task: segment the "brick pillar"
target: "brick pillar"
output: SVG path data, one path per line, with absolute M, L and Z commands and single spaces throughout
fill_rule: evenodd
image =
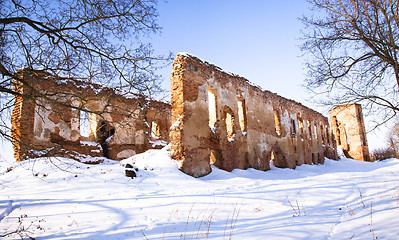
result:
M 32 93 L 31 89 L 30 89 L 23 84 L 17 80 L 14 80 L 14 90 L 23 96 L 15 96 L 15 103 L 13 111 L 12 109 L 11 122 L 12 126 L 11 130 L 11 134 L 14 152 L 14 156 L 17 161 L 24 160 L 27 156 L 28 151 L 31 149 L 31 144 L 33 140 L 34 120 L 35 103 L 30 97 Z M 24 73 L 20 73 L 21 75 Z
M 365 128 L 362 111 L 361 105 L 357 104 L 351 104 L 347 105 L 339 106 L 330 111 L 330 120 L 334 136 L 336 140 L 337 146 L 341 148 L 346 156 L 360 161 L 370 161 L 368 146 Z

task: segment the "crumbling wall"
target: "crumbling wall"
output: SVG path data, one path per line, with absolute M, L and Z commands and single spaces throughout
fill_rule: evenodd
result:
M 21 84 L 14 84 L 14 90 L 21 95 L 15 97 L 15 103 L 14 107 L 12 111 L 11 120 L 12 124 L 11 129 L 11 138 L 13 142 L 14 156 L 16 160 L 27 158 L 26 153 L 32 150 L 30 146 L 33 138 L 33 134 L 34 118 L 33 119 L 35 105 L 33 99 L 23 99 L 22 94 L 31 95 L 31 89 L 26 88 L 25 90 Z
M 329 128 L 328 119 L 320 114 L 300 104 L 259 88 L 250 84 L 246 79 L 223 71 L 219 68 L 187 54 L 179 54 L 174 62 L 171 80 L 172 125 L 170 134 L 171 146 L 171 156 L 181 162 L 181 170 L 193 176 L 198 177 L 208 174 L 211 170 L 210 164 L 229 171 L 236 168 L 245 169 L 250 167 L 262 170 L 270 170 L 270 159 L 275 166 L 293 168 L 302 164 L 316 164 L 324 162 L 324 155 L 333 159 L 337 159 L 335 142 Z
M 79 160 L 85 156 L 100 157 L 104 156 L 112 159 L 119 160 L 150 149 L 164 146 L 169 140 L 168 130 L 170 126 L 170 105 L 160 102 L 147 100 L 142 97 L 130 98 L 117 94 L 111 89 L 70 79 L 52 79 L 48 74 L 38 71 L 34 72 L 22 71 L 24 81 L 33 87 L 32 88 L 15 80 L 15 89 L 20 92 L 26 94 L 25 98 L 17 97 L 12 116 L 12 132 L 14 151 L 16 160 L 22 160 L 29 157 L 46 156 L 68 156 Z M 88 133 L 86 137 L 81 134 L 83 130 Z M 82 125 L 82 121 L 87 121 L 87 125 Z M 84 119 L 85 114 L 89 119 Z M 153 129 L 157 133 L 152 133 Z
M 365 128 L 362 111 L 361 105 L 357 104 L 351 104 L 347 105 L 339 106 L 330 111 L 330 119 L 331 125 L 336 141 L 337 146 L 342 150 L 346 157 L 352 158 L 356 160 L 365 161 L 370 161 L 368 146 Z

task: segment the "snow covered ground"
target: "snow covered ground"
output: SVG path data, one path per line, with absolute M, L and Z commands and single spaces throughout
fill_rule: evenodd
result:
M 274 168 L 266 172 L 251 169 L 228 172 L 214 168 L 211 174 L 202 178 L 196 179 L 186 175 L 177 170 L 176 163 L 169 158 L 165 149 L 149 151 L 124 162 L 135 161 L 135 166 L 139 169 L 137 178 L 131 179 L 124 176 L 124 169 L 119 162 L 107 161 L 98 165 L 86 165 L 67 159 L 39 159 L 13 164 L 2 161 L 0 165 L 0 236 L 19 229 L 23 237 L 31 236 L 39 239 L 275 239 L 399 239 L 399 160 L 395 159 L 371 163 L 342 159 L 338 161 L 326 160 L 325 165 L 302 165 L 295 170 Z M 5 238 L 20 239 L 20 235 L 14 234 Z

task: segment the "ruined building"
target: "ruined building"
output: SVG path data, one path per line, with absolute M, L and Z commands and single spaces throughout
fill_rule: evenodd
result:
M 128 98 L 118 94 L 114 90 L 69 79 L 53 79 L 41 72 L 21 72 L 25 80 L 41 93 L 46 93 L 47 98 L 42 97 L 22 84 L 15 84 L 16 89 L 34 97 L 25 99 L 17 97 L 12 119 L 15 156 L 17 160 L 38 156 L 68 156 L 80 159 L 84 156 L 103 156 L 113 159 L 119 160 L 155 147 L 160 147 L 170 142 L 170 152 L 172 157 L 181 163 L 180 167 L 182 171 L 197 178 L 210 173 L 212 164 L 224 170 L 253 168 L 267 171 L 272 166 L 293 168 L 303 164 L 322 164 L 325 157 L 337 160 L 337 143 L 347 155 L 360 160 L 367 160 L 368 154 L 360 105 L 351 105 L 346 108 L 336 108 L 330 113 L 331 128 L 327 117 L 300 104 L 255 86 L 242 77 L 224 72 L 219 68 L 188 54 L 179 54 L 174 62 L 171 77 L 171 105 L 138 97 Z M 86 114 L 78 109 L 83 106 L 89 113 L 88 122 L 82 117 Z M 69 108 L 59 104 L 55 104 L 52 100 L 77 107 Z M 344 114 L 354 111 L 354 119 Z
M 284 98 L 268 91 L 263 91 L 258 87 L 251 85 L 245 78 L 226 73 L 219 68 L 189 55 L 179 54 L 174 62 L 171 80 L 172 126 L 170 134 L 172 157 L 181 161 L 181 168 L 184 172 L 197 177 L 205 175 L 211 171 L 210 162 L 218 167 L 229 171 L 235 168 L 253 168 L 263 170 L 270 170 L 270 159 L 278 167 L 285 167 L 294 168 L 298 165 L 323 163 L 325 157 L 337 160 L 335 141 L 331 132 L 327 118 L 316 112 L 296 102 Z
M 362 161 L 370 161 L 369 153 L 363 117 L 361 105 L 357 104 L 350 104 L 336 107 L 330 111 L 330 123 L 335 136 L 338 147 L 340 147 L 343 153 L 346 157 L 351 158 Z
M 26 98 L 16 97 L 11 119 L 12 123 L 12 132 L 14 155 L 17 160 L 22 160 L 30 157 L 47 156 L 66 156 L 81 160 L 87 156 L 96 157 L 107 157 L 111 159 L 120 160 L 145 151 L 151 148 L 164 146 L 169 140 L 168 130 L 170 126 L 170 105 L 161 102 L 145 100 L 139 96 L 128 98 L 116 93 L 113 89 L 106 88 L 69 79 L 54 79 L 44 72 L 37 71 L 33 72 L 25 71 L 20 71 L 19 74 L 23 74 L 23 78 L 31 87 L 16 81 L 15 90 L 24 94 Z M 82 107 L 89 112 L 81 111 Z

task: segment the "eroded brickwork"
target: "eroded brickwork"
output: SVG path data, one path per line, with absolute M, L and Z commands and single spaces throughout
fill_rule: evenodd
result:
M 361 105 L 357 104 L 346 105 L 337 107 L 330 111 L 330 120 L 332 129 L 338 146 L 342 151 L 346 157 L 351 158 L 362 161 L 370 161 L 368 146 L 365 129 Z
M 174 62 L 171 80 L 172 126 L 170 135 L 171 143 L 171 156 L 181 162 L 181 170 L 190 175 L 198 177 L 208 174 L 211 170 L 210 164 L 229 171 L 236 168 L 245 169 L 250 167 L 262 170 L 270 170 L 270 159 L 278 167 L 285 167 L 294 168 L 305 163 L 310 164 L 323 163 L 325 156 L 333 159 L 337 158 L 335 141 L 329 127 L 328 119 L 320 114 L 296 102 L 284 98 L 268 91 L 263 91 L 259 88 L 250 84 L 246 79 L 225 72 L 213 65 L 207 63 L 187 54 L 179 54 Z
M 116 94 L 114 90 L 69 79 L 52 79 L 46 73 L 21 71 L 20 74 L 24 74 L 23 79 L 32 86 L 35 90 L 15 81 L 15 89 L 27 96 L 26 98 L 18 97 L 12 114 L 12 133 L 15 158 L 21 160 L 31 157 L 44 156 L 66 156 L 80 160 L 86 156 L 99 157 L 105 156 L 111 159 L 120 160 L 145 151 L 152 148 L 159 148 L 165 145 L 169 140 L 170 114 L 170 105 L 155 101 L 149 101 L 139 97 L 129 98 Z M 89 110 L 86 126 L 82 125 L 82 108 Z M 81 132 L 85 126 L 89 134 L 84 137 Z M 40 94 L 45 93 L 45 98 Z
M 81 160 L 82 156 L 105 157 L 118 160 L 143 152 L 148 149 L 161 147 L 170 141 L 171 156 L 181 163 L 180 168 L 184 172 L 196 178 L 210 173 L 212 164 L 226 170 L 254 168 L 261 170 L 269 170 L 271 166 L 292 168 L 304 164 L 324 164 L 324 157 L 337 160 L 337 143 L 348 156 L 361 160 L 368 160 L 368 149 L 361 109 L 358 105 L 343 106 L 335 109 L 330 113 L 332 129 L 326 117 L 298 103 L 250 84 L 246 79 L 223 71 L 217 67 L 188 54 L 179 54 L 174 62 L 171 77 L 171 105 L 155 101 L 148 101 L 141 97 L 129 98 L 116 94 L 114 90 L 69 79 L 52 79 L 42 72 L 33 72 L 20 71 L 24 76 L 24 80 L 32 85 L 33 89 L 16 82 L 15 89 L 22 93 L 27 94 L 28 98 L 16 97 L 16 103 L 12 117 L 12 132 L 16 160 L 22 160 L 29 157 L 46 156 L 66 156 Z M 83 120 L 81 108 L 88 109 L 87 125 L 82 125 Z M 46 98 L 40 95 L 46 93 Z
M 18 83 L 14 83 L 14 90 L 22 95 L 15 97 L 15 105 L 11 117 L 12 126 L 11 133 L 11 137 L 13 141 L 14 156 L 17 160 L 26 158 L 27 157 L 26 153 L 32 150 L 31 144 L 31 140 L 33 139 L 33 128 L 34 122 L 32 117 L 34 114 L 34 104 L 33 100 L 29 99 L 23 99 L 22 94 L 30 95 L 32 91 L 29 89 L 24 89 L 22 84 Z

